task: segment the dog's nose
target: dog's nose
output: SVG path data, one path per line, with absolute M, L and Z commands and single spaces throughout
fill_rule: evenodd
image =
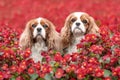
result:
M 42 29 L 43 28 L 37 28 L 37 30 L 39 33 Z
M 79 26 L 81 24 L 77 22 L 76 25 Z

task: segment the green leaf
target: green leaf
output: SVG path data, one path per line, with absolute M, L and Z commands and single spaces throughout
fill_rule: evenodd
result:
M 110 57 L 108 57 L 105 62 L 106 63 L 110 63 Z
M 84 79 L 85 80 L 89 80 L 89 77 L 91 76 L 87 75 Z
M 17 79 L 13 76 L 9 79 L 11 80 L 15 80 Z
M 53 80 L 52 77 L 52 75 L 50 74 L 46 74 L 44 79 L 47 80 Z
M 67 80 L 65 78 L 61 78 L 60 80 Z
M 92 52 L 90 52 L 90 57 L 95 57 L 96 55 Z
M 16 80 L 17 76 L 18 78 L 18 73 L 14 73 L 12 77 L 11 76 L 10 80 Z
M 22 77 L 26 80 L 30 80 L 30 75 L 26 74 L 22 74 Z
M 112 80 L 118 80 L 118 78 L 114 76 L 112 76 Z
M 40 78 L 36 79 L 39 80 L 44 80 L 46 79 Z
M 35 80 L 38 76 L 39 75 L 35 73 L 35 74 L 30 75 L 31 79 L 29 80 Z
M 109 70 L 105 69 L 104 72 L 104 77 L 108 77 L 112 74 L 111 73 Z
M 96 80 L 103 80 L 100 78 L 96 78 Z
M 54 64 L 54 67 L 57 67 L 55 68 L 59 67 L 60 64 L 57 62 Z

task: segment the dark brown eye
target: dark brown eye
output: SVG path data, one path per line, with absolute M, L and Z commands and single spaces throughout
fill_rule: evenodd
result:
M 46 28 L 49 26 L 45 24 L 44 23 L 43 27 Z
M 32 24 L 32 26 L 34 29 L 37 25 L 36 24 Z
M 87 23 L 87 20 L 85 20 L 81 21 L 85 24 Z
M 70 20 L 72 21 L 70 22 L 75 22 L 77 20 L 74 18 Z

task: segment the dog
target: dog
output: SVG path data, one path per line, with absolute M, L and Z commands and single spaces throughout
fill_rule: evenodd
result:
M 61 40 L 62 44 L 63 50 L 64 53 L 68 53 L 70 54 L 76 52 L 77 52 L 77 50 L 76 46 L 79 42 L 80 44 L 81 39 L 83 39 L 86 34 L 92 34 L 90 33 L 94 34 L 98 34 L 99 29 L 94 20 L 93 17 L 92 17 L 86 13 L 84 12 L 74 12 L 72 13 L 66 18 L 64 26 L 61 31 L 61 35 L 62 41 Z
M 31 20 L 27 23 L 25 28 L 22 34 L 21 33 L 19 44 L 22 50 L 25 50 L 26 48 L 30 48 L 32 52 L 31 56 L 29 57 L 34 58 L 32 59 L 36 62 L 40 61 L 41 63 L 43 56 L 42 58 L 41 52 L 46 51 L 50 50 L 48 49 L 58 50 L 56 51 L 61 51 L 60 44 L 61 39 L 58 32 L 55 29 L 55 28 L 54 24 L 50 21 L 44 18 L 40 17 L 38 18 L 36 18 Z

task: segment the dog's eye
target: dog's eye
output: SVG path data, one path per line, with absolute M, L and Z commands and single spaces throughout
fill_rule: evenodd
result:
M 70 22 L 75 22 L 77 20 L 74 18 L 70 20 L 72 21 Z
M 32 26 L 34 29 L 37 25 L 36 24 L 32 24 Z
M 46 28 L 49 26 L 45 24 L 44 23 L 43 27 Z
M 87 20 L 85 20 L 81 21 L 85 24 L 87 23 Z

